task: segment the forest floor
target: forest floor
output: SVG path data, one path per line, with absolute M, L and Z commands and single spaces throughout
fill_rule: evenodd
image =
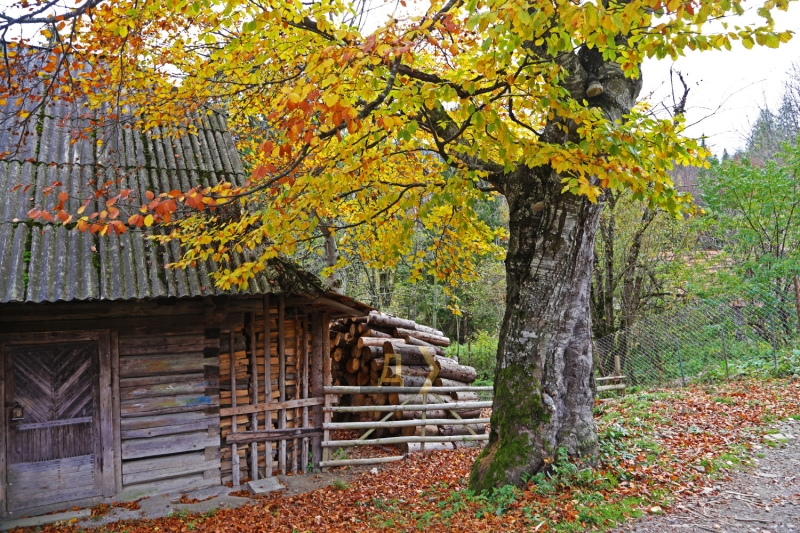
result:
M 210 508 L 198 514 L 185 509 L 160 518 L 140 517 L 97 526 L 92 533 L 362 532 L 426 531 L 489 532 L 581 532 L 588 531 L 665 532 L 669 531 L 800 532 L 800 488 L 798 484 L 800 453 L 797 440 L 783 437 L 800 436 L 800 415 L 800 381 L 781 380 L 751 380 L 638 393 L 597 402 L 596 416 L 600 437 L 600 459 L 593 467 L 558 459 L 547 474 L 534 475 L 522 489 L 505 487 L 486 497 L 467 491 L 467 479 L 479 449 L 463 449 L 412 454 L 406 460 L 363 471 L 336 470 L 318 480 L 326 485 L 306 492 L 258 497 L 239 508 Z M 87 526 L 75 523 L 43 526 L 42 533 L 77 533 Z
M 619 533 L 664 533 L 701 531 L 739 533 L 800 533 L 800 437 L 800 422 L 790 419 L 772 427 L 777 433 L 765 436 L 770 446 L 765 447 L 753 446 L 752 466 L 715 481 L 699 493 L 673 503 L 671 513 L 657 517 L 651 516 L 628 527 L 619 528 Z

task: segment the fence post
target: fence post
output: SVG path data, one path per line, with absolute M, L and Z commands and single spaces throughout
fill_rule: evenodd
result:
M 778 369 L 777 356 L 777 351 L 775 331 L 774 320 L 774 309 L 770 316 L 771 336 L 772 340 L 773 356 L 774 367 L 776 371 Z
M 725 334 L 724 325 L 720 325 L 720 329 L 722 341 L 722 348 L 723 356 L 725 364 L 726 372 L 726 380 L 730 381 L 729 380 L 729 368 L 726 350 Z
M 796 274 L 793 279 L 794 283 L 795 301 L 797 317 L 798 321 L 798 335 L 800 338 L 800 282 Z
M 423 409 L 421 412 L 421 420 L 423 421 L 423 425 L 421 427 L 421 437 L 424 439 L 426 435 L 426 427 L 425 423 L 426 419 L 426 412 L 425 408 L 427 404 L 427 393 L 422 393 L 422 405 Z M 423 452 L 425 451 L 425 444 L 424 440 L 420 442 L 420 451 Z
M 676 351 L 678 359 L 680 372 L 681 375 L 682 385 L 684 387 L 686 386 L 685 379 L 684 371 L 682 363 L 682 358 L 681 358 L 679 341 L 676 339 L 675 343 L 676 345 Z

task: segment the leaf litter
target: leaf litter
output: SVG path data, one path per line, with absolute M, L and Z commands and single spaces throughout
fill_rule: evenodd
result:
M 130 520 L 102 526 L 96 532 L 158 533 L 323 532 L 457 531 L 461 533 L 505 531 L 603 531 L 632 518 L 669 512 L 676 502 L 724 482 L 757 444 L 771 422 L 800 415 L 800 382 L 785 380 L 735 382 L 728 384 L 646 392 L 597 401 L 596 416 L 600 437 L 600 457 L 593 466 L 559 456 L 546 472 L 531 476 L 523 488 L 504 487 L 489 495 L 476 495 L 467 490 L 467 478 L 480 449 L 464 448 L 411 454 L 407 459 L 352 477 L 347 484 L 336 484 L 293 496 L 271 495 L 256 497 L 250 505 L 234 509 L 220 509 L 201 515 L 180 514 L 156 519 Z M 47 525 L 38 530 L 44 533 L 77 533 L 78 525 Z

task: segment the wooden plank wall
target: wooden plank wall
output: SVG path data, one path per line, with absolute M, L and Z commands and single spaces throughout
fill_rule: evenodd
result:
M 307 314 L 296 307 L 282 308 L 282 298 L 275 296 L 266 299 L 269 306 L 269 321 L 265 324 L 263 310 L 247 313 L 244 328 L 234 330 L 234 350 L 236 399 L 234 404 L 231 388 L 230 334 L 223 331 L 220 347 L 220 407 L 225 408 L 252 405 L 256 397 L 259 404 L 304 398 L 302 383 L 304 368 L 307 381 L 308 369 L 308 349 L 311 335 L 304 330 L 304 323 L 308 325 Z M 240 484 L 254 478 L 260 479 L 268 475 L 304 471 L 309 460 L 303 458 L 304 438 L 273 442 L 261 442 L 236 446 L 238 458 Z M 296 408 L 237 415 L 235 432 L 302 427 L 303 408 Z M 233 416 L 222 416 L 221 421 L 221 477 L 223 483 L 233 483 L 233 446 L 225 441 L 233 427 Z M 270 394 L 268 399 L 265 391 L 266 375 L 265 345 L 270 349 L 269 368 Z M 257 372 L 257 395 L 254 389 L 252 374 L 254 365 Z M 258 476 L 253 476 L 251 470 L 254 464 L 258 465 Z M 269 330 L 269 342 L 264 341 Z M 265 424 L 269 415 L 269 425 Z M 254 450 L 257 460 L 253 457 Z
M 130 494 L 150 492 L 157 487 L 159 491 L 186 490 L 220 483 L 219 432 L 219 358 L 220 332 L 218 328 L 198 328 L 198 331 L 160 335 L 126 335 L 124 330 L 119 331 L 119 380 L 121 463 L 123 493 Z
M 112 383 L 119 388 L 114 390 L 113 409 L 115 439 L 114 446 L 116 492 L 130 498 L 145 494 L 192 489 L 220 484 L 219 353 L 221 328 L 232 322 L 243 324 L 244 313 L 214 312 L 213 302 L 196 299 L 162 302 L 78 302 L 49 304 L 0 306 L 0 332 L 25 332 L 111 329 Z

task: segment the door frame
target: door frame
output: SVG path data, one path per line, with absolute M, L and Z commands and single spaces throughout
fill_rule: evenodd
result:
M 110 329 L 85 331 L 53 331 L 33 333 L 0 334 L 0 402 L 4 406 L 0 422 L 0 503 L 0 515 L 7 515 L 7 462 L 8 433 L 7 422 L 10 418 L 10 411 L 12 407 L 7 400 L 5 387 L 7 367 L 6 346 L 57 343 L 55 342 L 97 341 L 98 365 L 93 380 L 93 388 L 97 393 L 95 403 L 98 423 L 94 428 L 96 464 L 99 474 L 96 479 L 99 483 L 98 491 L 103 498 L 115 495 L 115 469 L 113 449 L 112 377 L 111 366 L 111 340 Z M 69 502 L 63 502 L 65 507 Z

